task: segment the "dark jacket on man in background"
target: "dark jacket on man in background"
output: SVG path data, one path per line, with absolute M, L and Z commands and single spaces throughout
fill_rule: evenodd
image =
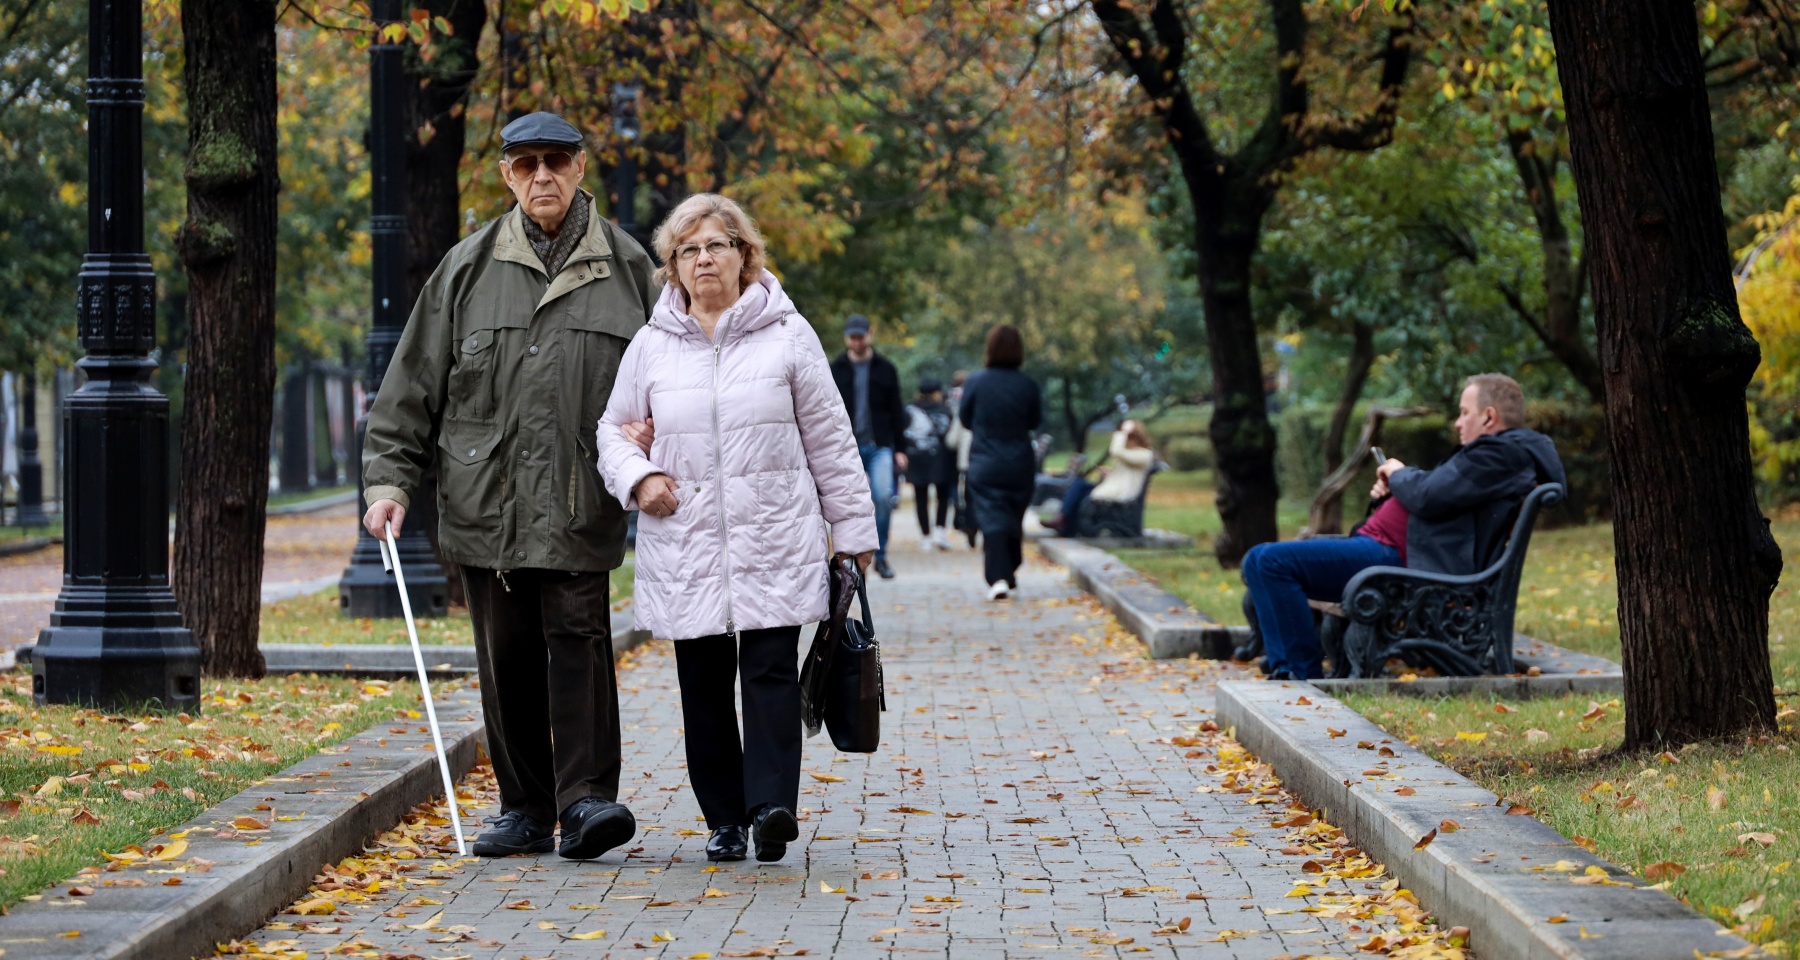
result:
M 876 447 L 904 452 L 904 433 L 907 421 L 897 368 L 876 350 L 870 360 L 868 396 L 871 439 Z M 845 350 L 831 364 L 832 375 L 854 426 L 857 416 L 854 363 Z M 857 442 L 866 442 L 860 435 Z
M 1551 482 L 1567 484 L 1564 471 L 1551 438 L 1527 428 L 1513 428 L 1478 438 L 1460 448 L 1446 462 L 1430 470 L 1407 466 L 1389 477 L 1389 488 L 1409 514 L 1406 538 L 1408 567 L 1453 575 L 1477 574 L 1497 557 L 1507 539 L 1521 501 L 1535 486 Z

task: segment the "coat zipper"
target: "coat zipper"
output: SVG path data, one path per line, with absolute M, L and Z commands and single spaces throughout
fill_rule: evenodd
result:
M 729 539 L 723 491 L 722 437 L 719 418 L 719 371 L 721 344 L 714 342 L 712 415 L 715 458 L 715 498 L 718 503 L 719 522 L 722 544 L 723 574 L 722 578 L 726 613 L 725 631 L 728 636 L 736 632 L 731 607 L 730 564 Z

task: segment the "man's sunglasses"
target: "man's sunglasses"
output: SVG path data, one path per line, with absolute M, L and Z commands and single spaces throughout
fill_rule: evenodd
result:
M 520 178 L 530 178 L 535 176 L 541 162 L 554 175 L 564 174 L 574 166 L 575 156 L 572 152 L 548 152 L 550 153 L 522 155 L 506 161 L 515 177 Z

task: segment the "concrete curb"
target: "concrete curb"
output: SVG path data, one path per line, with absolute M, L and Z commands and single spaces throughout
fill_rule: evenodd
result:
M 58 540 L 46 537 L 31 537 L 0 544 L 0 557 L 7 557 L 27 554 L 46 549 Z
M 1083 542 L 1066 539 L 1038 540 L 1038 546 L 1051 561 L 1067 567 L 1077 585 L 1095 596 L 1126 628 L 1141 638 L 1156 659 L 1182 658 L 1192 654 L 1211 659 L 1230 659 L 1234 647 L 1247 637 L 1248 629 L 1228 627 L 1190 607 L 1187 603 L 1148 580 L 1113 555 Z
M 297 673 L 340 674 L 366 676 L 413 676 L 416 670 L 409 645 L 385 644 L 348 644 L 334 645 L 298 644 L 265 644 L 260 647 L 265 657 L 265 671 L 272 675 Z M 475 674 L 477 669 L 474 647 L 470 645 L 421 646 L 428 672 L 433 676 Z M 627 608 L 611 613 L 615 657 L 652 639 L 649 631 L 637 629 L 631 610 Z M 0 669 L 31 662 L 34 645 L 25 645 L 0 656 Z
M 106 887 L 106 880 L 133 878 L 147 868 L 135 867 L 79 881 L 95 891 L 90 897 L 70 898 L 68 881 L 45 890 L 42 901 L 17 904 L 0 922 L 0 942 L 5 942 L 8 958 L 108 958 L 112 960 L 160 960 L 213 955 L 215 944 L 248 934 L 304 894 L 320 867 L 360 852 L 365 842 L 397 823 L 408 810 L 442 790 L 429 732 L 410 722 L 406 734 L 389 733 L 391 719 L 299 763 L 208 810 L 180 829 L 228 829 L 236 816 L 252 816 L 270 824 L 268 830 L 226 839 L 203 833 L 189 834 L 186 857 L 213 861 L 210 871 L 178 875 L 180 886 L 164 886 L 156 876 L 144 887 Z M 439 699 L 439 715 L 452 768 L 459 777 L 474 765 L 483 735 L 478 692 L 461 689 Z M 273 812 L 254 809 L 259 804 L 275 807 Z M 243 841 L 263 837 L 255 847 Z
M 1115 556 L 1086 542 L 1066 540 L 1038 541 L 1047 558 L 1068 568 L 1077 585 L 1095 596 L 1125 627 L 1143 640 L 1155 659 L 1180 658 L 1192 653 L 1214 659 L 1230 659 L 1234 648 L 1248 640 L 1248 627 L 1223 626 L 1156 585 Z M 1407 681 L 1396 679 L 1331 679 L 1315 681 L 1321 689 L 1427 697 L 1462 695 L 1489 695 L 1520 699 L 1551 697 L 1572 693 L 1617 695 L 1624 688 L 1620 666 L 1603 658 L 1574 651 L 1516 633 L 1514 655 L 1522 670 L 1537 666 L 1540 676 L 1468 677 L 1430 677 Z
M 1507 816 L 1494 795 L 1391 735 L 1310 684 L 1228 681 L 1217 685 L 1217 721 L 1258 758 L 1272 766 L 1289 790 L 1326 814 L 1350 840 L 1403 881 L 1444 924 L 1469 927 L 1473 951 L 1484 960 L 1687 960 L 1749 945 L 1662 891 L 1636 885 L 1642 880 L 1587 852 L 1532 816 Z M 1609 883 L 1572 883 L 1597 866 Z M 1460 829 L 1446 833 L 1439 829 L 1446 818 L 1455 819 Z M 1421 849 L 1416 845 L 1434 829 L 1436 837 Z M 1406 797 L 1395 792 L 1403 786 L 1416 791 Z
M 411 676 L 417 672 L 409 646 L 386 644 L 346 644 L 338 645 L 268 644 L 261 647 L 269 674 L 304 673 L 338 673 L 373 676 L 402 675 Z M 477 667 L 473 645 L 437 645 L 421 647 L 428 670 L 433 675 L 475 674 Z M 615 657 L 651 640 L 649 632 L 635 628 L 631 610 L 612 612 Z
M 307 514 L 346 504 L 359 502 L 361 492 L 355 489 L 325 496 L 267 508 L 265 516 L 286 516 Z

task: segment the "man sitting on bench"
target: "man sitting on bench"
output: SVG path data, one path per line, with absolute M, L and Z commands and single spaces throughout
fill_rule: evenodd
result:
M 1479 573 L 1502 550 L 1517 508 L 1525 496 L 1540 483 L 1566 481 L 1562 465 L 1550 438 L 1524 427 L 1524 399 L 1518 383 L 1503 374 L 1480 374 L 1466 379 L 1455 426 L 1461 445 L 1442 465 L 1430 470 L 1407 466 L 1392 457 L 1379 465 L 1370 498 L 1380 504 L 1348 537 L 1265 543 L 1252 548 L 1242 560 L 1242 577 L 1254 606 L 1271 679 L 1311 679 L 1323 676 L 1320 643 L 1308 599 L 1338 602 L 1349 579 L 1370 566 L 1400 566 L 1454 575 Z

